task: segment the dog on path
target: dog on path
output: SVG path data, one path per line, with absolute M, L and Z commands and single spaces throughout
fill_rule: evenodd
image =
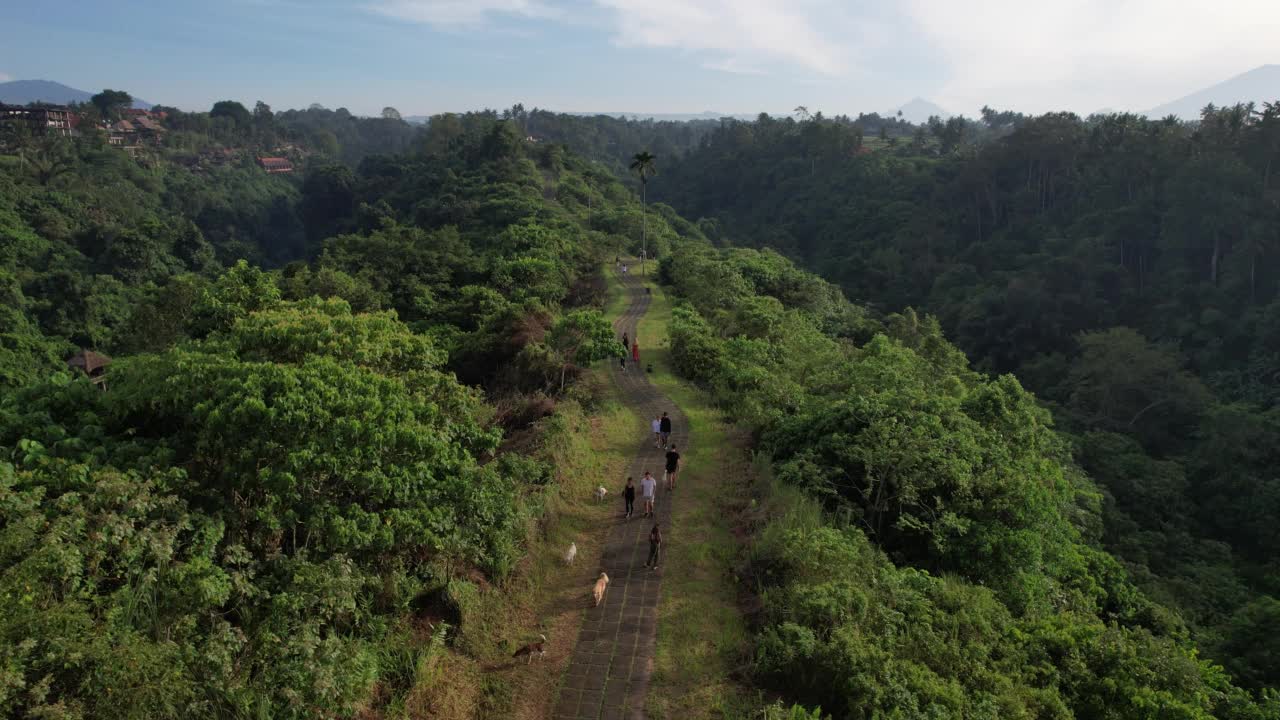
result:
M 518 658 L 522 656 L 527 656 L 527 664 L 532 662 L 535 657 L 541 659 L 545 654 L 544 644 L 547 642 L 546 636 L 539 634 L 540 641 L 530 643 L 520 648 L 513 653 L 513 658 Z
M 571 544 L 566 551 L 564 555 L 564 561 L 566 565 L 572 565 L 576 558 L 577 551 L 576 542 L 571 542 Z
M 595 497 L 597 502 L 603 501 L 605 498 L 608 492 L 606 488 L 602 486 L 598 486 L 594 492 Z
M 606 573 L 602 572 L 595 583 L 593 590 L 593 594 L 595 606 L 599 606 L 604 597 L 609 582 L 609 578 Z

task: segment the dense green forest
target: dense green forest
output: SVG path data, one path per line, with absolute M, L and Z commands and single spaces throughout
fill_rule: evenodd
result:
M 908 311 L 878 319 L 772 251 L 685 246 L 661 262 L 662 277 L 687 301 L 673 316 L 672 349 L 679 372 L 710 390 L 729 416 L 752 432 L 773 479 L 742 571 L 759 597 L 752 673 L 757 682 L 839 717 L 1140 718 L 1267 718 L 1280 714 L 1280 698 L 1270 689 L 1256 696 L 1235 686 L 1220 666 L 1199 657 L 1181 618 L 1140 590 L 1103 546 L 1102 492 L 1071 458 L 1070 443 L 1055 431 L 1051 416 L 1010 374 L 991 378 L 971 370 L 964 355 L 944 339 L 937 322 Z M 1267 640 L 1254 635 L 1234 638 L 1264 659 Z
M 181 130 L 158 147 L 132 156 L 88 132 L 76 141 L 26 137 L 0 165 L 0 230 L 6 300 L 0 322 L 0 581 L 0 715 L 28 718 L 303 717 L 404 712 L 410 694 L 429 696 L 444 683 L 433 659 L 446 645 L 466 654 L 466 630 L 419 617 L 459 618 L 479 579 L 498 582 L 511 573 L 554 492 L 556 474 L 537 436 L 566 430 L 539 421 L 554 409 L 580 407 L 573 382 L 582 367 L 621 350 L 604 315 L 600 258 L 617 250 L 641 223 L 638 203 L 607 173 L 549 144 L 530 146 L 513 125 L 478 114 L 427 129 L 413 152 L 365 157 L 355 169 L 317 153 L 299 177 L 267 175 L 248 159 L 213 167 L 187 167 Z M 206 141 L 257 144 L 261 126 L 229 127 L 221 118 L 179 116 L 172 127 L 219 127 Z M 79 346 L 112 355 L 104 391 L 63 363 Z M 681 231 L 652 216 L 648 232 L 667 244 Z M 512 432 L 524 435 L 520 453 L 504 447 Z
M 1280 429 L 1275 411 L 1280 324 L 1280 191 L 1275 176 L 1280 153 L 1280 106 L 1207 108 L 1198 124 L 1118 115 L 1081 118 L 1066 113 L 1030 117 L 985 110 L 983 122 L 930 123 L 906 141 L 866 146 L 859 130 L 833 122 L 778 120 L 726 124 L 687 157 L 666 164 L 650 196 L 667 200 L 720 244 L 776 248 L 837 284 L 853 299 L 888 313 L 913 307 L 936 315 L 943 331 L 983 371 L 1014 373 L 1053 411 L 1069 453 L 1102 489 L 1103 544 L 1119 557 L 1138 585 L 1189 623 L 1203 651 L 1250 688 L 1280 685 L 1274 640 L 1280 627 L 1280 592 L 1275 565 L 1280 491 L 1274 472 Z
M 563 144 L 575 153 L 603 164 L 625 181 L 629 179 L 627 169 L 637 149 L 643 149 L 668 162 L 680 158 L 709 141 L 713 132 L 738 123 L 733 118 L 680 121 L 617 117 L 603 115 L 586 116 L 536 109 L 528 110 L 518 104 L 501 112 L 500 117 L 517 123 L 527 135 L 539 140 Z M 876 113 L 860 114 L 855 118 L 839 115 L 827 120 L 820 112 L 813 116 L 819 125 L 834 124 L 858 135 L 895 142 L 927 130 L 896 117 L 883 117 Z M 797 116 L 809 119 L 808 109 L 797 107 Z M 958 118 L 951 126 L 967 124 Z
M 598 401 L 582 369 L 621 350 L 604 315 L 606 259 L 646 244 L 678 298 L 671 330 L 674 364 L 750 433 L 765 479 L 739 568 L 756 643 L 743 682 L 837 717 L 1278 718 L 1273 513 L 1270 323 L 1280 286 L 1263 232 L 1276 227 L 1268 155 L 1277 153 L 1274 115 L 1211 114 L 1202 125 L 988 113 L 985 124 L 821 117 L 686 126 L 508 110 L 434 116 L 425 128 L 319 108 L 281 113 L 221 102 L 208 113 L 170 113 L 163 143 L 129 155 L 90 131 L 75 139 L 8 137 L 0 166 L 0 570 L 0 715 L 18 718 L 404 717 L 432 713 L 496 637 L 472 612 L 482 592 L 502 592 L 557 503 L 556 444 Z M 646 215 L 624 173 L 632 155 L 663 140 Z M 80 347 L 112 355 L 103 390 L 64 363 Z M 294 175 L 266 175 L 253 155 L 285 145 L 299 158 Z M 827 276 L 831 284 L 776 252 L 728 245 L 772 245 Z

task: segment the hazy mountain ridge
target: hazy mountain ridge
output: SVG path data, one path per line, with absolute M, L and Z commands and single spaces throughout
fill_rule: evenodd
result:
M 1259 104 L 1280 101 L 1280 64 L 1263 65 L 1219 83 L 1184 96 L 1178 99 L 1139 113 L 1148 117 L 1159 118 L 1174 115 L 1185 120 L 1199 119 L 1201 111 L 1208 103 L 1220 106 L 1252 102 Z
M 63 105 L 89 102 L 94 93 L 81 90 L 54 81 L 40 80 L 16 80 L 0 83 L 0 103 L 19 105 L 25 105 L 32 102 L 42 102 Z M 152 104 L 134 97 L 133 107 L 141 109 L 151 109 Z
M 920 97 L 914 97 L 913 99 L 901 106 L 891 110 L 886 114 L 891 117 L 901 112 L 904 120 L 916 124 L 926 123 L 929 117 L 934 116 L 945 119 L 955 115 L 935 103 Z

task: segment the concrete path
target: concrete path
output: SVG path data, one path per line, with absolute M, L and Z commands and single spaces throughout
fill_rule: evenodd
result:
M 626 402 L 644 419 L 643 434 L 637 434 L 635 454 L 627 472 L 637 484 L 636 514 L 629 520 L 622 519 L 624 477 L 600 479 L 616 508 L 601 557 L 601 568 L 611 579 L 604 602 L 585 611 L 584 622 L 551 716 L 556 720 L 636 720 L 644 718 L 644 704 L 651 673 L 656 637 L 656 619 L 662 573 L 643 567 L 648 554 L 648 534 L 655 520 L 639 517 L 644 507 L 639 495 L 639 480 L 648 469 L 659 482 L 654 513 L 663 533 L 664 547 L 669 546 L 678 530 L 670 526 L 671 506 L 680 492 L 667 493 L 661 484 L 666 452 L 654 447 L 648 422 L 665 411 L 672 419 L 672 441 L 686 458 L 689 440 L 685 418 L 678 407 L 652 385 L 644 370 L 647 348 L 640 347 L 641 367 L 635 367 L 629 360 L 626 372 L 620 372 L 616 358 L 610 368 L 621 388 Z M 629 305 L 615 324 L 616 334 L 636 338 L 636 326 L 650 303 L 639 276 L 620 276 Z M 583 587 L 584 595 L 590 598 L 590 587 Z

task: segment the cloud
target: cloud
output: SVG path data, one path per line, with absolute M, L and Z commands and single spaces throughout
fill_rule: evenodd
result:
M 1067 109 L 1085 113 L 1104 107 L 1139 110 L 1165 102 L 1268 62 L 1280 62 L 1274 38 L 1280 37 L 1280 3 L 1275 0 L 1231 0 L 1221 4 L 1198 0 L 1058 0 L 1053 3 L 1022 0 L 900 0 L 892 3 L 879 0 L 363 0 L 366 8 L 387 17 L 453 30 L 492 26 L 501 19 L 503 29 L 514 31 L 529 20 L 551 20 L 576 28 L 576 32 L 606 35 L 616 47 L 668 53 L 690 66 L 731 74 L 765 76 L 803 85 L 814 101 L 868 105 L 919 95 L 971 116 L 984 104 L 1030 112 Z M 877 109 L 839 106 L 838 111 Z
M 859 47 L 875 44 L 866 23 L 851 23 L 842 0 L 375 0 L 364 7 L 382 16 L 449 29 L 480 28 L 497 19 L 553 19 L 579 27 L 603 29 L 618 47 L 672 50 L 689 53 L 705 68 L 740 74 L 769 74 L 778 67 L 822 77 L 839 77 L 849 70 Z M 824 23 L 836 22 L 839 27 L 827 28 Z
M 12 76 L 4 72 L 0 72 L 0 82 L 7 82 L 13 80 Z
M 493 16 L 510 15 L 526 18 L 554 18 L 560 14 L 558 9 L 534 0 L 379 0 L 367 6 L 373 12 L 395 19 L 428 24 L 439 27 L 454 28 L 482 25 Z
M 820 29 L 822 19 L 838 8 L 836 3 L 777 0 L 596 0 L 598 5 L 612 12 L 615 44 L 624 47 L 677 49 L 711 55 L 703 67 L 730 72 L 765 73 L 767 67 L 781 64 L 825 76 L 839 76 L 848 70 L 850 58 L 844 48 Z
M 761 76 L 768 76 L 769 73 L 756 67 L 750 66 L 733 57 L 710 61 L 703 63 L 703 68 L 733 74 Z
M 980 3 L 956 3 L 951 0 L 906 0 L 905 10 L 921 35 L 944 58 L 946 78 L 936 100 L 949 107 L 964 108 L 971 114 L 984 103 L 1033 111 L 1065 109 L 1087 112 L 1106 106 L 1139 110 L 1186 94 L 1262 64 L 1276 61 L 1275 38 L 1280 36 L 1280 4 L 1270 0 L 1233 0 L 1229 3 L 1207 3 L 1196 0 L 1059 0 L 1055 4 L 1018 0 L 984 0 Z

